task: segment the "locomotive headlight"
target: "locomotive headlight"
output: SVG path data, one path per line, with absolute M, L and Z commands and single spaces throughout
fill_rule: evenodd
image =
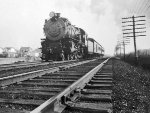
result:
M 50 15 L 50 19 L 51 18 L 55 16 L 55 13 L 54 12 L 50 12 L 49 17 Z

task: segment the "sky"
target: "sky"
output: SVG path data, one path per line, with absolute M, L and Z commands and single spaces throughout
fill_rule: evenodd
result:
M 14 47 L 18 49 L 21 47 L 32 47 L 33 49 L 41 47 L 41 38 L 45 38 L 43 31 L 43 27 L 45 20 L 49 18 L 49 13 L 52 11 L 59 13 L 61 13 L 61 16 L 67 18 L 72 24 L 76 26 L 84 29 L 91 38 L 93 38 L 102 45 L 105 49 L 105 53 L 112 55 L 114 54 L 114 49 L 116 45 L 118 40 L 122 37 L 122 18 L 132 16 L 132 14 L 141 15 L 146 15 L 147 29 L 147 37 L 139 37 L 137 40 L 137 49 L 143 49 L 150 48 L 150 36 L 149 34 L 150 18 L 148 14 L 150 13 L 149 8 L 150 3 L 149 0 L 0 0 L 0 16 L 1 14 L 0 23 L 0 47 Z M 133 44 L 133 39 L 131 39 L 129 45 L 127 45 L 127 51 L 134 51 Z

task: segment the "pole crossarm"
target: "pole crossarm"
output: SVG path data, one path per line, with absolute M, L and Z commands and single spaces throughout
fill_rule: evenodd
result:
M 138 22 L 145 21 L 147 20 L 137 20 L 134 22 Z
M 130 37 L 124 37 L 123 35 L 123 40 L 130 40 Z
M 142 27 L 140 28 L 134 28 L 137 29 L 146 29 L 146 27 Z
M 121 27 L 127 27 L 132 26 L 134 25 L 125 25 Z
M 127 23 L 132 22 L 134 21 L 125 21 L 121 23 Z
M 125 34 L 133 34 L 133 32 L 128 32 L 126 33 L 122 33 Z
M 133 18 L 136 18 L 147 17 L 144 15 L 142 16 L 133 16 L 135 17 Z M 121 19 L 126 19 L 124 20 L 128 19 L 132 19 L 133 17 L 132 15 L 132 17 L 126 17 Z
M 147 36 L 145 35 L 136 35 L 136 37 L 143 36 Z
M 146 25 L 144 24 L 135 24 L 135 26 L 142 25 Z
M 145 33 L 147 31 L 140 31 L 138 32 L 134 32 L 137 33 Z
M 124 19 L 131 19 L 133 17 L 127 17 L 125 18 L 121 18 Z
M 124 38 L 129 37 L 134 37 L 132 36 L 123 36 Z
M 134 18 L 146 17 L 147 16 L 142 15 L 144 16 L 135 16 Z
M 122 31 L 126 31 L 131 30 L 133 29 L 122 29 Z

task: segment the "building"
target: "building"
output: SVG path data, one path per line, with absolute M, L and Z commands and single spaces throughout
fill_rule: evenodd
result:
M 26 61 L 37 61 L 41 60 L 41 49 L 36 49 L 32 51 L 30 51 L 26 57 Z
M 18 52 L 15 48 L 11 47 L 5 47 L 3 52 L 6 57 L 13 58 L 18 56 Z
M 24 57 L 28 55 L 32 50 L 32 48 L 28 47 L 21 47 L 19 52 L 19 56 L 22 57 Z

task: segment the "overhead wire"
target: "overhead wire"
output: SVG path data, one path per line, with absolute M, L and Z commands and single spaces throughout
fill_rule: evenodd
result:
M 142 3 L 138 13 L 141 15 L 142 10 L 145 8 L 146 0 L 142 0 L 144 1 L 143 4 Z
M 132 15 L 131 7 L 130 5 L 130 8 L 128 4 L 127 11 L 128 9 L 128 14 Z
M 137 9 L 137 14 L 140 14 L 141 9 L 143 9 L 143 5 L 145 4 L 145 0 L 142 0 L 141 4 L 140 2 L 140 6 L 138 10 Z
M 139 4 L 141 0 L 137 0 L 135 4 L 135 8 L 133 8 L 133 14 L 136 14 L 137 9 L 138 11 Z M 134 5 L 134 4 L 133 3 L 133 5 Z
M 134 5 L 133 0 L 131 4 L 133 5 L 130 5 L 131 16 L 132 15 L 134 15 L 134 12 L 133 3 Z M 136 3 L 137 5 L 137 2 Z
M 147 29 L 149 29 L 150 28 L 150 1 L 147 2 L 147 7 L 145 8 L 144 13 L 146 14 L 147 17 Z M 149 31 L 149 30 L 148 31 Z
M 136 7 L 134 12 L 136 15 L 139 9 L 140 5 L 143 1 L 139 0 L 138 0 L 137 7 Z
M 146 10 L 150 2 L 149 0 L 147 0 L 147 1 L 144 5 L 142 10 L 139 12 L 145 14 L 145 10 Z
M 141 1 L 139 8 L 137 11 L 138 16 L 139 15 L 143 14 L 141 15 L 146 15 L 147 18 L 147 15 L 145 11 L 147 11 L 147 10 L 149 6 L 148 3 L 149 5 L 150 1 L 148 0 L 145 0 Z M 150 26 L 149 25 L 146 27 L 149 28 Z M 148 22 L 149 21 L 145 22 L 148 24 Z
M 150 0 L 149 3 L 145 11 L 147 13 L 149 10 L 150 12 Z
M 148 0 L 147 0 L 146 4 L 142 7 L 144 7 L 142 11 L 141 12 L 141 13 L 146 15 L 146 27 L 148 34 L 147 32 L 149 38 L 150 30 L 150 1 Z
M 148 28 L 149 30 L 150 26 L 149 23 L 150 25 L 150 0 L 134 0 L 134 2 L 133 0 L 131 4 L 133 5 L 128 5 L 127 9 L 129 13 L 129 14 L 137 16 L 146 16 L 147 21 L 146 19 L 146 26 L 147 24 L 146 29 Z

